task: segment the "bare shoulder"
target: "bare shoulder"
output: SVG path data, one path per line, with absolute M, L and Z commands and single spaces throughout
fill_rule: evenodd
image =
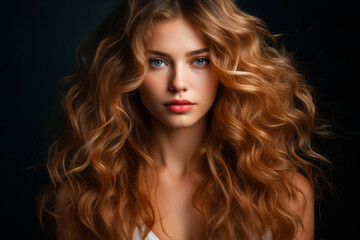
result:
M 314 195 L 313 190 L 313 188 L 309 182 L 302 174 L 298 173 L 294 173 L 292 179 L 294 184 L 304 196 L 302 196 L 306 198 L 303 200 L 311 200 L 307 198 L 311 198 L 312 199 Z
M 292 179 L 293 183 L 298 190 L 296 196 L 290 201 L 289 206 L 290 210 L 294 213 L 301 218 L 302 224 L 298 225 L 297 232 L 294 239 L 309 240 L 314 238 L 314 194 L 312 186 L 309 182 L 304 176 L 299 173 L 292 174 Z

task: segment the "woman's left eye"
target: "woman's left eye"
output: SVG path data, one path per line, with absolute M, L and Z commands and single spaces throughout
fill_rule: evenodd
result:
M 206 64 L 207 62 L 208 64 L 208 59 L 206 58 L 197 58 L 199 59 L 195 59 L 193 62 L 193 64 L 200 66 L 202 66 Z

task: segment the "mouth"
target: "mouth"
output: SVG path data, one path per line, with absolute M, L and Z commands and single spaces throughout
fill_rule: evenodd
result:
M 196 103 L 191 102 L 187 100 L 182 100 L 174 99 L 164 104 L 165 107 L 170 111 L 176 113 L 183 113 L 187 112 L 191 110 L 195 104 Z
M 192 102 L 187 100 L 182 100 L 174 99 L 172 100 L 171 100 L 163 105 L 166 105 L 164 106 L 175 105 L 194 105 L 196 104 Z

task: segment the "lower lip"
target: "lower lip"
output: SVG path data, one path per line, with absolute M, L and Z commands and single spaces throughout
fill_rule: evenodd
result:
M 183 105 L 174 104 L 166 106 L 168 110 L 169 110 L 176 113 L 184 113 L 192 109 L 194 105 L 192 104 L 185 104 Z

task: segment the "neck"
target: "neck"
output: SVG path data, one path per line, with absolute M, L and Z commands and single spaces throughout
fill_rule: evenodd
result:
M 205 116 L 193 126 L 180 128 L 170 128 L 164 125 L 154 118 L 152 120 L 151 129 L 154 141 L 154 147 L 157 154 L 155 157 L 159 169 L 170 171 L 175 177 L 183 177 L 190 173 L 190 165 L 195 167 L 191 169 L 192 170 L 198 171 L 202 165 L 201 160 L 197 153 L 199 148 L 204 141 L 207 129 L 207 120 Z

